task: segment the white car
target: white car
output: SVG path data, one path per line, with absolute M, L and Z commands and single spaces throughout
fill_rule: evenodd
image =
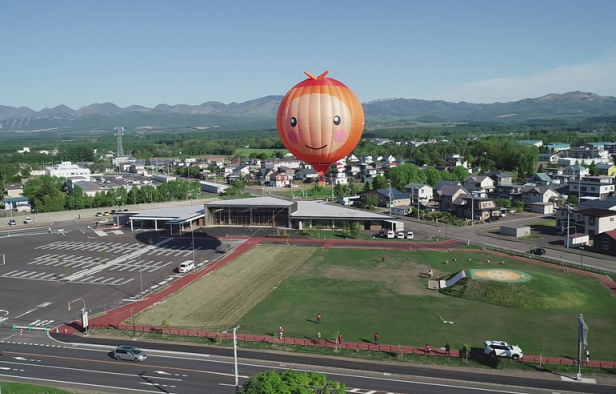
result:
M 397 234 L 397 238 L 400 239 L 404 239 L 405 237 L 405 236 L 404 232 L 398 232 Z
M 386 235 L 387 238 L 391 239 L 395 238 L 395 232 L 391 230 L 389 230 Z
M 407 239 L 414 239 L 414 232 L 412 231 L 408 231 L 407 234 Z
M 30 218 L 29 216 L 25 218 L 24 221 L 25 224 L 30 224 L 32 221 L 31 216 Z
M 183 262 L 177 268 L 178 273 L 185 273 L 195 269 L 195 265 L 193 261 L 192 260 L 188 260 Z
M 502 341 L 490 340 L 485 341 L 484 353 L 493 357 L 505 357 L 510 358 L 513 360 L 517 360 L 523 358 L 523 353 L 520 347 L 516 345 L 511 345 L 506 342 Z

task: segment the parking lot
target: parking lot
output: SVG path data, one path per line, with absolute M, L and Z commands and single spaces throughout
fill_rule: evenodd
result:
M 183 261 L 194 260 L 198 269 L 222 255 L 220 242 L 215 238 L 201 237 L 191 238 L 164 238 L 153 232 L 131 232 L 115 229 L 106 230 L 88 229 L 81 231 L 8 237 L 0 239 L 0 324 L 4 326 L 52 327 L 80 318 L 80 311 L 85 306 L 92 316 L 136 299 L 163 286 L 183 274 L 176 272 L 176 267 Z

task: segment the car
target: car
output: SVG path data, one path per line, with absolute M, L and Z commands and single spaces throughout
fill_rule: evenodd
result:
M 130 211 L 127 209 L 122 210 L 125 212 L 126 212 Z
M 117 212 L 116 211 L 114 208 L 112 211 L 111 209 L 111 212 L 112 214 Z
M 535 248 L 531 250 L 531 253 L 537 255 L 545 255 L 546 253 L 546 249 L 542 248 Z
M 99 212 L 98 212 L 94 215 L 97 217 L 102 217 L 103 215 L 103 213 Z
M 518 360 L 523 358 L 523 353 L 520 347 L 516 345 L 511 345 L 506 342 L 502 341 L 490 340 L 485 340 L 484 353 L 493 357 L 505 357 L 510 358 L 513 360 Z
M 395 237 L 395 232 L 391 230 L 390 230 L 386 233 L 386 237 L 390 239 L 396 238 Z
M 404 232 L 398 232 L 396 237 L 399 239 L 404 239 L 405 237 L 405 236 Z
M 132 346 L 118 346 L 114 351 L 113 356 L 115 359 L 120 360 L 138 361 L 142 362 L 146 360 L 147 354 L 142 350 L 136 347 Z
M 188 260 L 181 263 L 180 264 L 177 268 L 178 273 L 185 273 L 195 269 L 195 265 L 193 261 L 192 260 Z
M 9 226 L 13 226 L 17 224 L 15 220 L 16 219 L 10 219 L 8 223 Z
M 412 231 L 408 231 L 407 234 L 407 239 L 414 239 L 414 232 Z
M 110 212 L 106 211 L 103 213 L 103 216 L 110 216 Z
M 31 216 L 30 218 L 29 216 L 25 218 L 24 221 L 25 224 L 30 224 L 32 221 Z

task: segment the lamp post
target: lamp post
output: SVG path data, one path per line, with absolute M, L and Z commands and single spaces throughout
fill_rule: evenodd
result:
M 391 215 L 392 199 L 391 181 L 391 180 L 388 179 L 389 195 L 388 203 L 389 209 L 389 215 Z
M 140 297 L 143 293 L 143 287 L 142 272 L 141 253 L 141 247 L 140 245 L 136 245 L 138 246 L 138 259 L 140 278 Z
M 238 373 L 237 352 L 237 341 L 236 332 L 240 327 L 240 325 L 236 326 L 238 327 L 233 328 L 233 335 L 234 355 L 234 362 L 235 382 L 235 388 L 236 392 L 239 392 L 239 380 Z
M 68 303 L 68 310 L 71 311 L 71 305 L 73 302 L 80 301 L 80 299 L 83 303 L 83 307 L 81 311 L 82 313 L 82 325 L 84 329 L 84 335 L 87 336 L 89 335 L 88 330 L 89 323 L 88 320 L 88 312 L 86 308 L 86 304 L 84 299 L 82 298 L 78 298 L 74 300 L 69 302 Z
M 476 195 L 477 191 L 471 191 L 471 226 L 474 226 L 474 199 Z

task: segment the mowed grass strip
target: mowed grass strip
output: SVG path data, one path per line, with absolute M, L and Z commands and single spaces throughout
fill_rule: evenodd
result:
M 228 328 L 238 323 L 242 317 L 260 303 L 278 286 L 282 283 L 299 267 L 315 253 L 316 248 L 272 245 L 259 245 L 207 276 L 187 286 L 164 301 L 136 316 L 135 323 L 140 325 L 161 326 L 165 320 L 170 327 L 210 329 Z

